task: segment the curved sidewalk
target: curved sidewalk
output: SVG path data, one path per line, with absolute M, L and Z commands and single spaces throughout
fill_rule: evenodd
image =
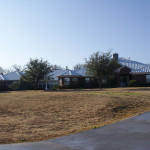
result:
M 113 124 L 93 129 L 87 131 L 66 136 L 54 139 L 41 142 L 28 143 L 16 144 L 12 144 L 0 145 L 0 150 L 150 150 L 150 112 L 149 112 L 142 114 Z

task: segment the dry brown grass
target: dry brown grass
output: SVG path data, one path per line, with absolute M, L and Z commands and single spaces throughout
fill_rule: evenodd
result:
M 29 142 L 34 141 L 45 140 L 60 136 L 82 131 L 95 127 L 104 125 L 118 121 L 150 110 L 150 88 L 117 88 L 113 89 L 104 89 L 100 90 L 96 89 L 90 90 L 68 90 L 51 92 L 37 91 L 24 91 L 2 92 L 0 94 L 0 144 L 23 142 Z

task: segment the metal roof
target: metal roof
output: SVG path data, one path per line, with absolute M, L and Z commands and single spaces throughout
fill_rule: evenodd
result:
M 5 80 L 5 75 L 4 77 L 1 73 L 0 75 L 0 81 Z
M 66 70 L 65 72 L 57 76 L 83 76 L 75 71 L 71 70 L 70 70 Z
M 23 72 L 19 72 L 15 71 L 15 72 L 8 73 L 4 75 L 0 75 L 0 80 L 12 81 L 15 80 L 20 80 L 21 76 L 25 74 Z
M 150 73 L 150 66 L 149 64 L 145 64 L 135 61 L 128 59 L 123 58 L 119 58 L 118 60 L 120 64 L 124 67 L 125 66 L 131 69 L 131 73 Z M 82 69 L 70 70 L 56 70 L 48 74 L 48 76 L 52 78 L 52 80 L 58 80 L 58 76 L 87 76 L 86 72 L 86 68 L 80 68 Z M 12 72 L 4 75 L 0 74 L 0 81 L 4 80 L 8 81 L 11 80 L 11 81 L 15 80 L 19 80 L 24 73 L 23 72 L 19 72 L 15 71 L 16 72 Z
M 141 72 L 150 73 L 150 65 L 147 65 L 143 67 L 134 71 L 135 72 Z
M 119 62 L 122 66 L 126 66 L 126 67 L 130 68 L 132 73 L 140 72 L 144 72 L 142 73 L 146 72 L 150 72 L 150 65 L 149 64 L 145 64 L 135 61 L 123 58 L 119 58 Z
M 86 68 L 81 68 L 83 69 L 69 70 L 56 70 L 48 74 L 48 76 L 52 78 L 52 80 L 58 80 L 58 76 L 87 76 L 86 73 Z
M 86 71 L 87 73 L 86 68 L 80 68 L 82 69 L 77 69 L 74 71 L 82 76 L 87 76 Z
M 58 77 L 56 77 L 63 73 L 67 71 L 65 70 L 56 70 L 54 71 L 49 73 L 48 76 L 52 78 L 52 80 L 58 80 Z
M 148 72 L 147 73 L 149 72 L 150 74 L 150 65 L 145 64 L 135 61 L 123 58 L 119 58 L 118 62 L 119 60 L 119 62 L 122 66 L 121 68 L 124 67 L 125 66 L 131 69 L 131 72 L 134 73 L 140 72 L 144 73 Z M 56 77 L 61 76 L 87 76 L 86 72 L 86 68 L 80 68 L 82 69 L 70 70 L 56 70 L 53 72 L 48 74 L 54 79 L 52 80 L 58 80 L 58 78 Z M 120 67 L 118 70 L 117 68 L 118 72 L 120 69 Z

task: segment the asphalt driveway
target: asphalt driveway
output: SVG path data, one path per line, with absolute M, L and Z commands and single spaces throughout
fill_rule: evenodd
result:
M 148 112 L 135 117 L 134 117 L 109 125 L 98 128 L 92 129 L 87 131 L 58 138 L 50 140 L 40 142 L 28 143 L 16 144 L 12 144 L 0 145 L 0 150 L 150 150 L 150 112 Z

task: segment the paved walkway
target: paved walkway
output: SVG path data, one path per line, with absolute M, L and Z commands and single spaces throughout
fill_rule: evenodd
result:
M 117 123 L 102 127 L 75 134 L 54 139 L 41 142 L 29 143 L 18 144 L 14 144 L 0 145 L 0 150 L 150 150 L 150 112 L 148 112 L 143 114 Z

